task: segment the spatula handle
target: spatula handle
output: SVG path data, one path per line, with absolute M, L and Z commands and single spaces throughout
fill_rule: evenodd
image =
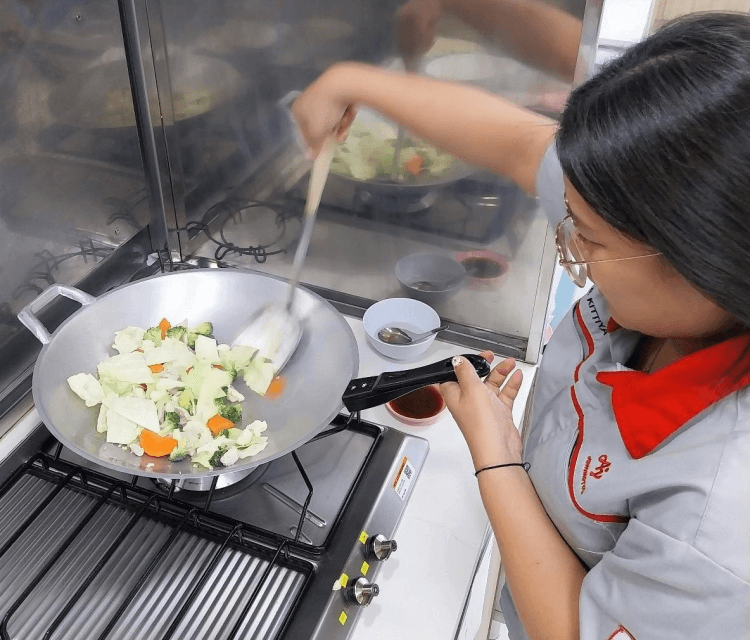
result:
M 310 175 L 307 197 L 304 212 L 301 237 L 295 253 L 291 276 L 289 281 L 290 287 L 287 299 L 287 307 L 291 308 L 298 283 L 309 245 L 316 215 L 329 172 L 335 144 L 335 136 L 330 136 L 324 143 L 322 149 L 314 160 Z
M 414 369 L 383 373 L 377 376 L 355 379 L 350 382 L 342 398 L 344 405 L 350 412 L 358 411 L 381 405 L 423 387 L 440 383 L 457 380 L 451 358 L 439 362 Z M 477 374 L 481 377 L 487 376 L 490 372 L 490 365 L 482 356 L 464 353 L 463 357 L 475 367 Z

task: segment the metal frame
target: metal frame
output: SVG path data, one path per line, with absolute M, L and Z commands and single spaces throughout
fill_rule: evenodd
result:
M 146 179 L 147 191 L 151 213 L 152 242 L 164 269 L 168 268 L 171 260 L 182 260 L 180 239 L 175 229 L 184 225 L 185 215 L 182 169 L 179 157 L 170 157 L 169 148 L 179 148 L 173 113 L 166 45 L 163 32 L 160 5 L 153 0 L 119 0 L 119 4 L 124 42 Z M 156 100 L 150 100 L 150 96 L 156 96 Z

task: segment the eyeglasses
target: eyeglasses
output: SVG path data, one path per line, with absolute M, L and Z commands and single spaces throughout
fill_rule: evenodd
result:
M 657 252 L 630 257 L 593 260 L 585 260 L 585 255 L 577 239 L 578 235 L 570 210 L 567 197 L 564 198 L 568 214 L 558 225 L 556 229 L 555 237 L 559 260 L 559 264 L 564 267 L 566 272 L 577 287 L 584 287 L 590 275 L 588 266 L 589 264 L 629 260 L 660 255 L 662 252 Z

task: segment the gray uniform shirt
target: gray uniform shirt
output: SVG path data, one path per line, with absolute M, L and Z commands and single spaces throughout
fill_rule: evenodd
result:
M 721 375 L 739 354 L 746 339 L 736 339 L 696 352 L 650 375 L 624 368 L 641 335 L 618 327 L 610 319 L 606 302 L 595 287 L 577 303 L 556 328 L 541 360 L 524 452 L 537 493 L 562 536 L 588 568 L 579 603 L 581 640 L 717 640 L 750 638 L 750 388 L 750 374 L 729 382 Z M 553 144 L 546 154 L 537 176 L 537 194 L 554 225 L 565 216 L 562 173 Z M 511 640 L 527 639 L 506 584 L 501 600 Z

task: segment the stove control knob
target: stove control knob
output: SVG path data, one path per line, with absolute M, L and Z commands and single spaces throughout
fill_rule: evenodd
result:
M 372 602 L 373 598 L 379 594 L 379 588 L 377 584 L 369 583 L 362 575 L 346 588 L 346 598 L 353 604 L 361 606 L 367 606 Z
M 371 536 L 367 541 L 365 547 L 365 553 L 368 558 L 380 561 L 384 561 L 388 559 L 392 553 L 397 550 L 397 544 L 395 540 L 388 540 L 383 535 L 379 534 L 375 536 Z

